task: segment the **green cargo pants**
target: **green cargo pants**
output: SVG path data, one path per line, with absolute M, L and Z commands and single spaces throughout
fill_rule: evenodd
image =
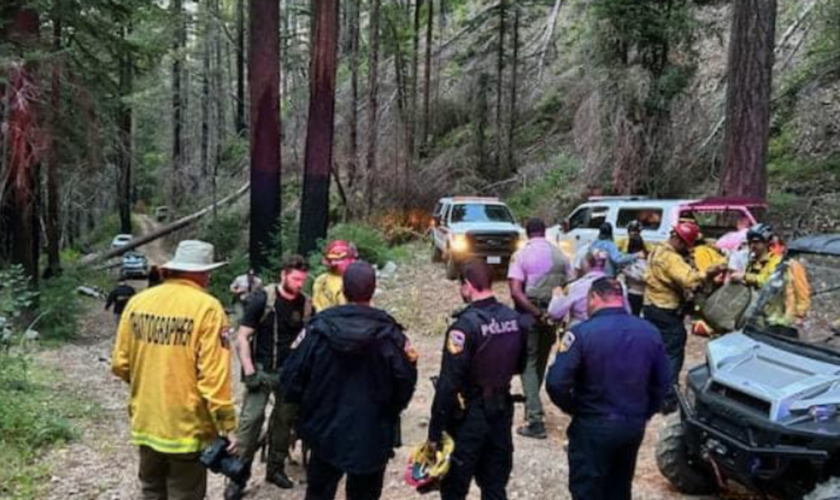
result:
M 200 453 L 174 454 L 168 454 L 162 453 L 145 446 L 140 446 L 139 451 L 140 460 L 139 469 L 139 477 L 141 485 L 141 500 L 203 500 L 206 494 L 207 484 L 207 470 L 199 461 Z
M 544 379 L 551 350 L 557 339 L 557 327 L 550 324 L 538 323 L 528 332 L 527 343 L 527 362 L 522 377 L 523 390 L 526 400 L 525 406 L 526 412 L 526 418 L 529 425 L 539 425 L 544 424 L 544 412 L 540 396 L 541 389 Z
M 246 482 L 250 475 L 250 467 L 259 448 L 265 413 L 271 394 L 275 394 L 275 404 L 270 416 L 269 424 L 267 473 L 271 475 L 275 471 L 284 471 L 284 466 L 290 445 L 291 432 L 297 418 L 298 405 L 284 404 L 277 389 L 278 375 L 265 372 L 259 369 L 256 376 L 259 384 L 251 383 L 244 397 L 238 436 L 242 452 L 240 458 L 245 463 L 248 470 L 243 482 Z

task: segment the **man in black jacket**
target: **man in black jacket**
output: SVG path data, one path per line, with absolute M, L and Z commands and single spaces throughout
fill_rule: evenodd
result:
M 127 279 L 121 275 L 118 284 L 109 294 L 106 301 L 105 310 L 107 310 L 113 307 L 113 312 L 115 317 L 115 321 L 119 323 L 122 314 L 129 300 L 136 294 L 136 290 L 128 284 Z
M 399 417 L 410 401 L 417 381 L 416 358 L 400 325 L 388 314 L 369 305 L 376 287 L 375 272 L 368 263 L 358 262 L 348 267 L 343 278 L 344 292 L 349 304 L 330 308 L 317 314 L 294 343 L 281 375 L 281 390 L 286 401 L 300 404 L 298 433 L 312 451 L 308 473 L 306 500 L 334 500 L 341 476 L 347 474 L 346 495 L 347 500 L 375 500 L 380 498 L 386 465 L 391 455 Z

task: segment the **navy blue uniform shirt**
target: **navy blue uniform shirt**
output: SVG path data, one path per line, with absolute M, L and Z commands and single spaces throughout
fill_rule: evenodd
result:
M 440 375 L 437 383 L 429 428 L 429 441 L 440 442 L 444 430 L 449 425 L 459 403 L 458 396 L 467 404 L 480 397 L 509 395 L 510 381 L 514 375 L 522 372 L 524 364 L 526 332 L 521 315 L 493 298 L 488 298 L 473 303 L 456 316 L 456 320 L 447 333 Z
M 550 368 L 546 381 L 546 387 L 551 400 L 566 413 L 576 416 L 610 417 L 647 420 L 660 409 L 669 385 L 669 366 L 660 334 L 652 324 L 629 314 L 622 308 L 600 310 L 588 320 L 571 329 L 562 340 L 554 363 Z

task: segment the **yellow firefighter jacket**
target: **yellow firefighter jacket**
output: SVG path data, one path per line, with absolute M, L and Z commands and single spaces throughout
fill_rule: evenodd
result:
M 678 310 L 683 304 L 687 294 L 702 284 L 705 276 L 693 268 L 669 243 L 665 242 L 654 249 L 650 257 L 645 277 L 645 286 L 644 304 L 667 310 Z
M 317 313 L 330 307 L 347 304 L 343 291 L 343 277 L 333 272 L 325 272 L 317 277 L 313 285 L 312 305 Z
M 149 447 L 161 453 L 190 453 L 202 450 L 219 434 L 227 434 L 235 429 L 236 421 L 231 382 L 231 354 L 223 344 L 222 334 L 228 327 L 227 317 L 220 303 L 196 284 L 185 280 L 168 280 L 162 284 L 136 295 L 128 304 L 122 316 L 112 357 L 112 372 L 130 385 L 130 400 L 129 409 L 132 444 Z

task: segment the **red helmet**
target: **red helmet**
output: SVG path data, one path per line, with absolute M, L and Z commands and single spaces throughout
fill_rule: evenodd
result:
M 694 246 L 700 235 L 700 230 L 697 224 L 692 221 L 681 221 L 675 225 L 672 232 L 690 248 Z
M 325 250 L 325 261 L 328 262 L 340 260 L 348 258 L 355 260 L 358 256 L 356 247 L 350 243 L 344 240 L 335 240 L 328 244 Z

